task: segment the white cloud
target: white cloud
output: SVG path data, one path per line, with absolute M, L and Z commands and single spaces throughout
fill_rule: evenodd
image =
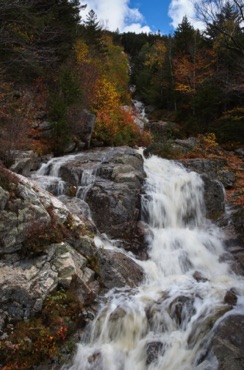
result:
M 119 29 L 120 32 L 127 32 L 129 31 L 137 33 L 144 32 L 151 32 L 151 29 L 147 26 L 145 24 L 143 15 L 140 13 L 139 9 L 130 7 L 130 0 L 82 0 L 81 4 L 87 4 L 86 10 L 81 12 L 82 19 L 86 19 L 86 16 L 91 9 L 93 9 L 97 15 L 97 19 L 103 27 L 112 31 Z
M 196 28 L 200 29 L 200 30 L 205 28 L 203 23 L 196 19 L 196 15 L 194 7 L 194 3 L 200 2 L 202 0 L 171 0 L 168 13 L 169 16 L 172 20 L 171 24 L 175 29 L 181 23 L 184 16 L 187 16 L 189 22 Z

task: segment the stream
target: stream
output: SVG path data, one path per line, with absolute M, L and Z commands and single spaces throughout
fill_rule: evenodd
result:
M 66 365 L 61 369 L 78 370 L 208 370 L 218 369 L 218 363 L 215 357 L 209 354 L 209 345 L 214 327 L 226 315 L 243 312 L 244 298 L 244 283 L 243 278 L 235 274 L 223 257 L 225 253 L 221 230 L 205 218 L 205 209 L 203 197 L 203 182 L 200 176 L 194 172 L 189 172 L 178 163 L 153 156 L 144 159 L 144 169 L 147 175 L 141 200 L 142 219 L 148 230 L 147 242 L 149 259 L 143 262 L 130 255 L 145 271 L 145 279 L 138 288 L 117 288 L 110 290 L 102 300 L 97 317 L 86 329 L 81 341 L 77 346 L 77 352 L 71 365 Z M 58 183 L 57 195 L 62 194 L 65 184 L 59 182 L 58 170 L 60 163 L 57 159 L 56 163 L 44 165 L 35 176 L 35 180 L 42 182 L 44 177 L 51 176 L 50 180 Z M 79 190 L 78 197 L 85 199 L 86 187 L 92 184 L 95 175 L 90 170 L 82 181 L 83 190 Z M 233 311 L 224 301 L 225 294 L 231 288 L 239 298 Z M 103 248 L 113 248 L 112 244 Z M 101 246 L 100 240 L 97 247 Z

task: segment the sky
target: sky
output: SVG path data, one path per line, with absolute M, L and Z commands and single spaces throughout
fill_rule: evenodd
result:
M 173 34 L 179 23 L 182 23 L 182 18 L 186 15 L 191 24 L 196 28 L 202 29 L 203 27 L 194 17 L 194 9 L 193 2 L 198 2 L 202 0 L 118 0 L 80 0 L 81 5 L 87 4 L 87 8 L 81 11 L 82 18 L 85 19 L 88 12 L 92 9 L 95 11 L 98 19 L 103 27 L 112 31 L 120 30 L 118 32 L 133 32 L 137 33 L 144 32 L 148 33 L 150 32 L 155 33 L 159 31 L 163 35 Z

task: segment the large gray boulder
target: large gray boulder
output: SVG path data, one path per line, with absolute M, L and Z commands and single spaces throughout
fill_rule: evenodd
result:
M 215 355 L 218 361 L 219 370 L 242 370 L 244 367 L 244 315 L 232 315 L 221 321 L 216 329 L 211 345 L 212 354 Z
M 100 232 L 105 233 L 110 237 L 114 239 L 122 239 L 126 248 L 134 250 L 141 248 L 143 243 L 143 237 L 138 228 L 138 223 L 140 219 L 141 203 L 140 197 L 142 185 L 145 177 L 143 166 L 143 158 L 134 150 L 128 147 L 120 147 L 118 148 L 112 148 L 94 149 L 62 165 L 59 172 L 60 177 L 69 185 L 78 189 L 90 207 L 92 219 Z M 81 193 L 85 188 L 85 192 Z
M 98 267 L 99 275 L 102 280 L 102 284 L 104 288 L 109 289 L 117 287 L 136 287 L 142 282 L 144 275 L 143 269 L 136 263 L 131 259 L 124 254 L 120 252 L 111 250 L 100 249 L 97 254 L 98 262 Z

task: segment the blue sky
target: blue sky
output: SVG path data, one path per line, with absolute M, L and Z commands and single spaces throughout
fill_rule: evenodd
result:
M 80 0 L 81 5 L 87 4 L 86 10 L 81 12 L 82 18 L 86 18 L 87 13 L 92 9 L 96 12 L 97 16 L 103 27 L 112 31 L 119 29 L 120 32 L 150 32 L 154 33 L 159 30 L 163 34 L 173 33 L 178 24 L 181 23 L 183 16 L 186 15 L 191 23 L 196 27 L 202 28 L 195 18 L 193 2 L 199 2 L 202 0 L 120 0 Z

